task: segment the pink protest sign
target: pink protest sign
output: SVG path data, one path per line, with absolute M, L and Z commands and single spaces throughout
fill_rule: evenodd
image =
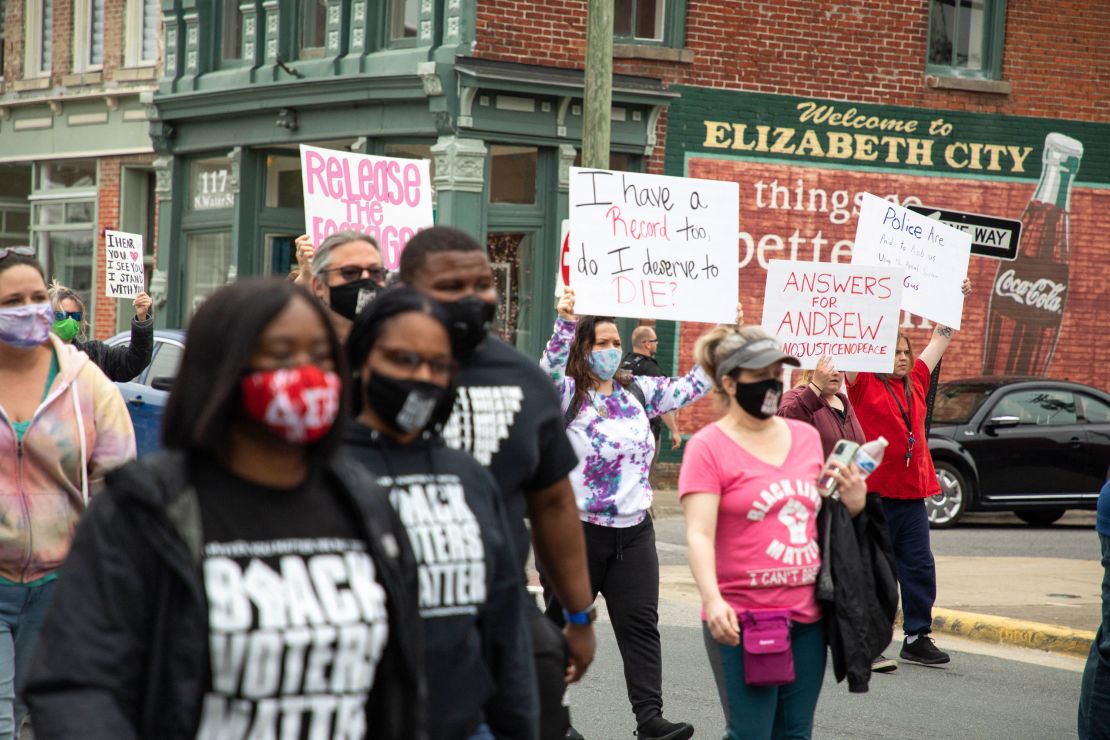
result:
M 317 248 L 328 236 L 339 231 L 353 230 L 367 233 L 377 239 L 386 269 L 397 269 L 404 244 L 418 231 L 433 225 L 433 209 L 431 193 L 430 166 L 428 161 L 364 155 L 300 145 L 305 207 L 306 231 Z

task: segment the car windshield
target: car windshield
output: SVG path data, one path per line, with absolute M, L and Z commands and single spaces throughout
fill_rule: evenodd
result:
M 985 400 L 993 391 L 995 387 L 981 384 L 943 384 L 938 387 L 933 412 L 933 422 L 941 424 L 959 424 L 968 422 Z

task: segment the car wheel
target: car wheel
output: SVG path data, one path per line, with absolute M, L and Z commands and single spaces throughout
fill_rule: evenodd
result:
M 1033 526 L 1048 526 L 1060 519 L 1065 513 L 1065 509 L 1051 509 L 1048 510 L 1019 511 L 1015 512 L 1019 519 Z
M 930 527 L 934 529 L 944 529 L 955 525 L 966 509 L 970 494 L 970 489 L 963 474 L 953 464 L 943 461 L 936 461 L 935 466 L 937 479 L 941 489 L 940 493 L 925 499 Z

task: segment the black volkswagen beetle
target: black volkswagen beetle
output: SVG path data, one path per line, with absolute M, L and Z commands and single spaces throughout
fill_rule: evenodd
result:
M 1053 523 L 1069 509 L 1095 509 L 1100 490 L 1107 479 L 1110 466 L 1110 393 L 1079 383 L 1038 378 L 991 378 L 954 379 L 938 385 L 928 441 L 942 493 L 925 500 L 932 528 L 952 527 L 966 511 L 1012 511 L 1027 523 L 1044 526 Z

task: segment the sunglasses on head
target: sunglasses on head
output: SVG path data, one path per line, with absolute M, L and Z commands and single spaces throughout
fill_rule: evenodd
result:
M 10 254 L 14 254 L 22 256 L 32 257 L 36 256 L 36 250 L 29 246 L 16 246 L 12 247 L 6 247 L 0 248 L 0 259 L 4 259 Z
M 82 318 L 82 311 L 74 311 L 70 312 L 58 310 L 54 312 L 55 321 L 64 321 L 67 317 L 73 319 L 78 322 L 81 322 Z

